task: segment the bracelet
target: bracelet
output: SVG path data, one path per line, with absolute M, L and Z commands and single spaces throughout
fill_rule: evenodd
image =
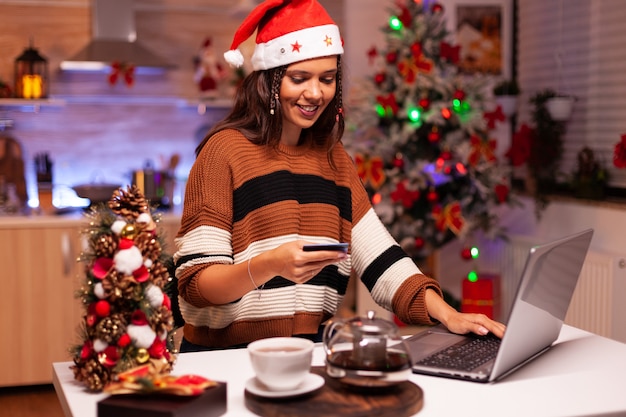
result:
M 263 289 L 265 284 L 262 285 L 261 288 L 258 287 L 255 282 L 253 278 L 251 273 L 250 266 L 252 258 L 249 258 L 247 263 L 247 267 L 248 275 L 256 291 L 259 291 Z M 260 296 L 260 291 L 259 293 L 259 298 Z

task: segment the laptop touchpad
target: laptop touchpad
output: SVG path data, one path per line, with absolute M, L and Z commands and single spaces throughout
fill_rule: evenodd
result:
M 435 352 L 460 341 L 464 339 L 464 336 L 449 333 L 429 332 L 423 333 L 425 334 L 410 338 L 406 341 L 408 345 L 413 363 Z

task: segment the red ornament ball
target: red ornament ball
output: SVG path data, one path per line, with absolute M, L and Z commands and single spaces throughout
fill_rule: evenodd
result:
M 427 200 L 431 203 L 435 203 L 439 200 L 439 196 L 437 192 L 433 189 L 431 189 L 427 194 Z
M 402 156 L 402 154 L 398 154 L 394 157 L 393 162 L 394 167 L 399 168 L 403 168 L 404 166 L 404 159 Z
M 428 110 L 430 108 L 431 102 L 428 98 L 423 98 L 418 101 L 418 105 L 424 110 Z
M 416 250 L 417 249 L 422 249 L 425 245 L 425 241 L 423 237 L 416 237 L 414 242 Z
M 440 3 L 436 3 L 432 5 L 431 10 L 434 13 L 438 13 L 443 12 L 444 8 Z
M 374 79 L 375 83 L 379 85 L 383 83 L 386 79 L 386 75 L 383 73 L 379 73 L 375 75 Z
M 95 312 L 98 317 L 105 317 L 109 316 L 111 308 L 110 304 L 107 301 L 103 300 L 99 300 L 95 305 Z
M 472 258 L 471 248 L 469 247 L 463 247 L 461 251 L 461 258 L 465 260 L 471 260 Z
M 429 142 L 433 143 L 437 143 L 440 140 L 441 136 L 440 132 L 438 130 L 434 129 L 428 133 L 428 138 Z
M 127 346 L 131 343 L 131 339 L 129 335 L 126 333 L 124 333 L 118 340 L 117 345 L 122 348 L 126 347 Z
M 462 90 L 456 90 L 453 95 L 453 96 L 455 99 L 464 100 L 466 96 L 466 93 Z
M 391 52 L 386 55 L 386 59 L 387 63 L 392 64 L 396 62 L 397 60 L 397 53 L 395 52 Z

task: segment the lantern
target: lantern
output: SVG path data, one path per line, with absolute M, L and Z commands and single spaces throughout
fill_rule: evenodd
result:
M 47 98 L 48 94 L 48 64 L 46 59 L 40 55 L 37 49 L 33 48 L 31 44 L 15 61 L 15 94 L 16 98 L 33 99 Z

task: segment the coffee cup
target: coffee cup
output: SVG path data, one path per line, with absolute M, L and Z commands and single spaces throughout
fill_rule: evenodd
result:
M 249 344 L 247 348 L 253 369 L 256 375 L 256 379 L 272 391 L 286 391 L 294 389 L 302 383 L 310 371 L 314 342 L 307 339 L 292 337 L 274 337 L 255 341 Z

